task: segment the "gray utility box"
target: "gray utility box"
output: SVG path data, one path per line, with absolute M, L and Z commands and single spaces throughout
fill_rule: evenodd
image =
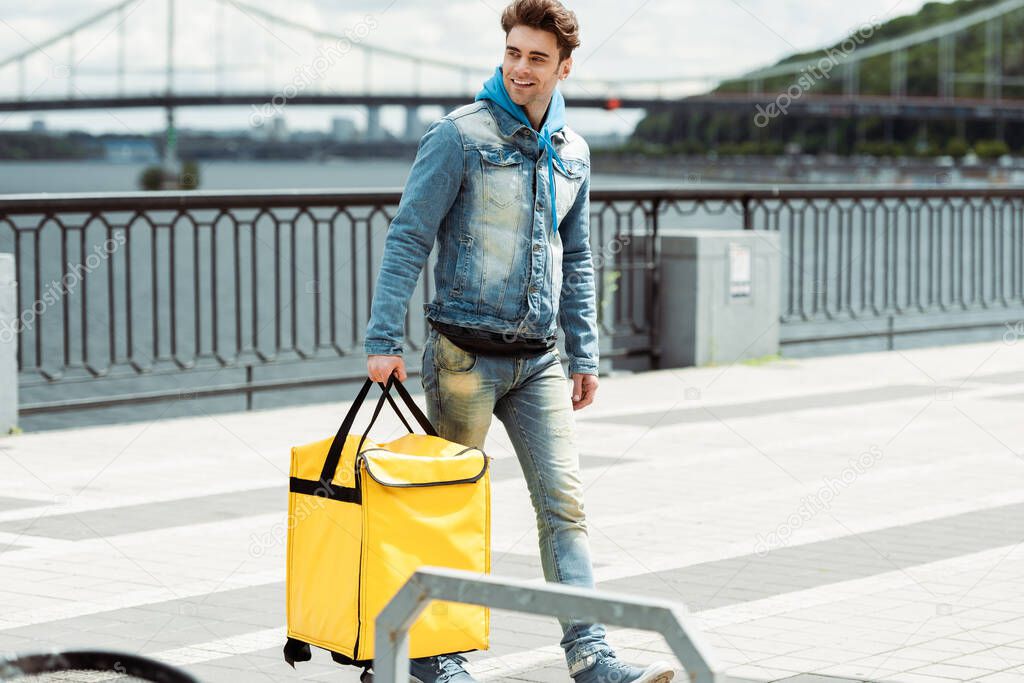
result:
M 14 257 L 10 254 L 0 254 L 0 437 L 9 434 L 17 424 L 18 402 L 17 334 L 18 326 L 17 302 Z
M 736 230 L 679 230 L 662 232 L 660 236 L 659 339 L 661 368 L 723 364 L 777 354 L 779 349 L 780 263 L 779 235 L 771 232 Z

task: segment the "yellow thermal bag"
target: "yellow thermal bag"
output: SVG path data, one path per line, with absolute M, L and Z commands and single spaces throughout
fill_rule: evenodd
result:
M 368 377 L 334 437 L 292 448 L 291 457 L 287 552 L 287 642 L 283 651 L 288 664 L 311 659 L 310 644 L 328 650 L 338 663 L 369 667 L 373 662 L 375 617 L 415 571 L 426 564 L 490 573 L 490 496 L 489 459 L 481 450 L 441 438 L 394 374 L 383 389 L 365 434 L 351 434 L 354 419 L 373 382 Z M 421 614 L 410 630 L 410 658 L 489 649 L 489 609 L 481 606 L 433 600 Z M 366 438 L 387 399 L 409 433 L 388 442 L 377 443 Z M 389 392 L 393 386 L 426 434 L 414 433 Z

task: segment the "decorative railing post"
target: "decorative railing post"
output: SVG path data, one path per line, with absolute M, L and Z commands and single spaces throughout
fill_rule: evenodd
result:
M 17 287 L 14 256 L 10 254 L 0 254 L 0 436 L 11 433 L 17 425 L 18 407 L 18 371 L 17 354 L 18 336 Z

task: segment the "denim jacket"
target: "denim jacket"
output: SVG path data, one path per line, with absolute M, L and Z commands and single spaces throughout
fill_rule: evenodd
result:
M 551 137 L 566 170 L 555 164 L 558 230 L 552 234 L 548 170 L 536 133 L 489 100 L 480 100 L 456 109 L 432 123 L 423 135 L 395 216 L 388 229 L 381 266 L 377 278 L 364 345 L 366 354 L 401 355 L 408 302 L 436 240 L 439 249 L 434 269 L 435 295 L 423 308 L 428 319 L 502 333 L 509 339 L 549 337 L 562 325 L 571 373 L 598 374 L 599 363 L 596 293 L 590 244 L 590 151 L 584 139 L 566 126 Z

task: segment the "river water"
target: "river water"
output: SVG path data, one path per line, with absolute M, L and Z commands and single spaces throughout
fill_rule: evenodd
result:
M 200 166 L 201 190 L 336 189 L 398 188 L 405 184 L 412 160 L 390 159 L 375 160 L 353 159 L 320 162 L 307 161 L 220 161 L 202 162 Z M 0 195 L 45 192 L 125 192 L 138 190 L 137 179 L 146 164 L 121 164 L 90 161 L 84 162 L 47 161 L 17 162 L 0 162 Z M 595 188 L 669 184 L 669 179 L 635 175 L 595 174 L 592 181 Z

